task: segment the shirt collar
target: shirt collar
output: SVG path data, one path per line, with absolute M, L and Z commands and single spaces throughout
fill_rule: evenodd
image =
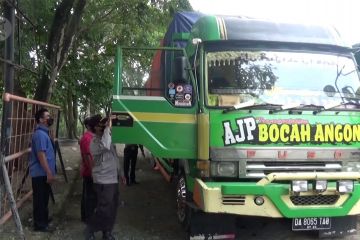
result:
M 96 135 L 92 132 L 93 131 L 88 130 L 84 133 L 91 135 L 92 136 Z
M 37 124 L 36 131 L 38 129 L 43 130 L 47 132 L 49 132 L 49 129 L 46 125 L 42 124 Z

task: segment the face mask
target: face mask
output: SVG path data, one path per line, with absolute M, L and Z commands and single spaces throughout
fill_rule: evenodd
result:
M 51 117 L 50 116 L 47 120 L 47 124 L 49 127 L 53 125 L 54 121 L 55 120 Z

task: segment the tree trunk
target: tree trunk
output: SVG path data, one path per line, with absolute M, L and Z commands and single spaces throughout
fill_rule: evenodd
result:
M 72 94 L 72 90 L 70 86 L 68 86 L 66 98 L 64 101 L 63 105 L 64 115 L 66 126 L 67 138 L 72 139 L 78 138 L 77 135 L 77 121 L 78 115 L 77 104 L 77 100 L 76 96 Z
M 66 137 L 69 138 L 68 129 L 69 129 L 68 110 L 67 103 L 65 99 L 64 100 L 62 103 L 63 118 L 64 118 L 66 133 Z
M 52 90 L 55 80 L 66 61 L 70 49 L 79 26 L 84 8 L 86 4 L 86 0 L 62 0 L 56 10 L 49 37 L 46 54 L 46 63 L 44 64 L 42 76 L 38 81 L 34 98 L 38 100 L 47 101 L 51 98 Z M 71 14 L 72 10 L 74 14 Z
M 77 132 L 77 128 L 78 112 L 78 99 L 76 95 L 72 95 L 73 101 L 72 100 L 73 116 L 73 136 L 76 138 L 78 138 Z

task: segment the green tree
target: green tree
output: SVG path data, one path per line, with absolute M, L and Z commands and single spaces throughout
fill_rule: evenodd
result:
M 20 40 L 21 46 L 17 46 L 20 50 L 18 56 L 24 65 L 31 70 L 31 74 L 27 71 L 22 71 L 18 73 L 15 84 L 17 93 L 40 100 L 50 101 L 62 106 L 64 120 L 67 130 L 67 137 L 74 138 L 78 135 L 77 128 L 78 119 L 92 113 L 105 112 L 109 109 L 112 92 L 114 61 L 114 54 L 117 45 L 128 46 L 158 46 L 176 10 L 192 10 L 188 0 L 164 0 L 160 1 L 144 0 L 51 0 L 25 0 L 20 2 L 20 8 L 35 25 L 21 22 L 20 26 L 21 32 Z M 144 56 L 140 58 L 129 59 L 129 61 L 151 61 L 151 56 Z

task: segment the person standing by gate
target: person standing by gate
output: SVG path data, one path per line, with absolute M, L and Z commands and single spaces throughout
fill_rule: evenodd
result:
M 142 145 L 134 144 L 126 144 L 124 150 L 124 174 L 126 181 L 126 185 L 129 186 L 132 184 L 139 184 L 137 183 L 135 174 L 138 151 L 138 148 L 140 148 L 143 157 L 145 158 L 144 150 Z M 129 175 L 129 168 L 130 170 L 130 178 Z
M 84 121 L 85 128 L 87 129 L 81 138 L 79 142 L 80 146 L 81 157 L 80 174 L 83 179 L 83 186 L 81 204 L 81 221 L 86 222 L 93 213 L 96 206 L 96 195 L 94 189 L 92 175 L 93 160 L 92 156 L 90 152 L 90 144 L 93 138 L 93 134 L 90 129 L 90 117 L 86 117 Z
M 49 217 L 48 204 L 51 191 L 51 185 L 55 179 L 55 154 L 52 142 L 49 135 L 49 127 L 53 124 L 54 120 L 47 109 L 41 107 L 35 114 L 35 120 L 37 124 L 36 128 L 32 136 L 31 147 L 31 152 L 29 166 L 29 171 L 32 178 L 33 200 L 33 209 L 34 231 L 49 232 Z

